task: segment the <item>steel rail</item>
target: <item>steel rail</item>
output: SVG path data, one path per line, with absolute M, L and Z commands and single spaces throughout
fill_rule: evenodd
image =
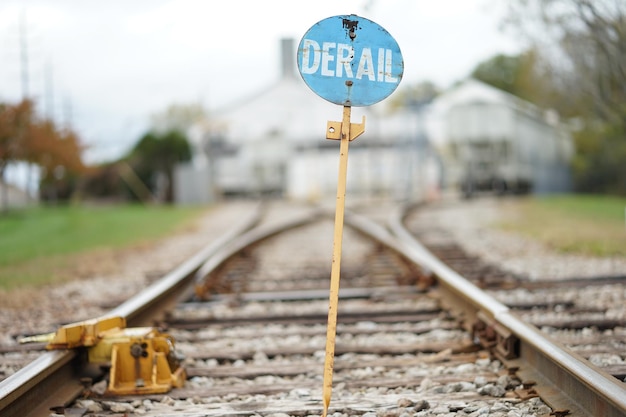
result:
M 101 371 L 94 375 L 94 369 L 86 368 L 83 356 L 76 350 L 46 352 L 37 359 L 11 376 L 0 382 L 0 414 L 4 417 L 48 417 L 52 407 L 64 407 L 84 391 L 79 378 L 101 376 Z M 125 316 L 128 326 L 137 326 L 150 324 L 172 304 L 186 293 L 188 284 L 193 280 L 196 272 L 205 261 L 235 238 L 248 230 L 258 223 L 262 214 L 263 205 L 259 205 L 226 233 L 201 250 L 191 258 L 167 274 L 161 279 L 104 316 Z
M 599 417 L 617 417 L 626 415 L 626 385 L 569 350 L 540 331 L 535 327 L 522 321 L 505 306 L 466 280 L 443 263 L 425 248 L 403 225 L 405 209 L 392 215 L 389 221 L 389 229 L 405 246 L 402 252 L 407 257 L 431 271 L 441 290 L 450 294 L 455 300 L 456 307 L 461 309 L 465 315 L 468 324 L 473 323 L 480 314 L 486 315 L 496 326 L 500 326 L 516 336 L 518 343 L 516 351 L 519 357 L 510 362 L 514 366 L 518 361 L 520 369 L 517 373 L 530 380 L 534 380 L 539 384 L 534 388 L 553 409 L 569 410 L 569 415 L 581 415 Z

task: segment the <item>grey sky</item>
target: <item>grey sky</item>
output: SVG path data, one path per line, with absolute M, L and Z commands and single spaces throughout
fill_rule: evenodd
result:
M 405 62 L 403 85 L 429 79 L 443 88 L 466 76 L 477 63 L 499 52 L 515 53 L 521 50 L 523 44 L 497 30 L 505 2 L 498 0 L 322 0 L 300 1 L 290 0 L 232 0 L 224 1 L 200 0 L 2 0 L 0 6 L 0 101 L 18 101 L 22 94 L 20 47 L 20 16 L 25 16 L 25 22 L 30 96 L 36 98 L 40 111 L 52 115 L 59 124 L 68 120 L 90 148 L 87 154 L 88 162 L 119 157 L 144 133 L 151 114 L 164 110 L 170 104 L 202 103 L 209 110 L 228 105 L 267 87 L 279 77 L 279 42 L 282 37 L 291 37 L 298 41 L 313 24 L 327 17 L 354 13 L 368 18 L 384 27 L 399 43 Z

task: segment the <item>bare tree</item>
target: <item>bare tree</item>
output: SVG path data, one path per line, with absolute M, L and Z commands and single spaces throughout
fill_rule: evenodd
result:
M 535 50 L 539 52 L 540 64 L 548 76 L 552 106 L 571 120 L 575 120 L 573 134 L 576 150 L 572 165 L 576 190 L 587 192 L 626 195 L 626 91 L 626 0 L 510 0 L 509 26 L 521 30 L 522 34 L 532 41 Z
M 520 29 L 536 43 L 553 70 L 553 82 L 561 84 L 561 89 L 583 106 L 590 115 L 608 123 L 626 128 L 626 3 L 622 0 L 515 0 L 510 3 L 509 23 Z

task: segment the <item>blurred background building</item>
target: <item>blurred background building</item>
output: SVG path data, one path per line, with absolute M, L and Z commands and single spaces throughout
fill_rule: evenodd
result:
M 571 187 L 569 164 L 574 152 L 571 137 L 560 123 L 558 115 L 553 111 L 545 111 L 528 102 L 476 80 L 468 79 L 435 99 L 430 107 L 430 119 L 433 127 L 430 131 L 430 137 L 445 165 L 446 179 L 444 186 L 458 189 L 468 196 L 481 191 L 500 193 L 508 192 L 519 193 L 550 193 L 568 191 Z
M 8 183 L 4 183 L 0 181 L 0 201 L 5 202 L 8 208 L 19 208 L 35 204 L 39 200 L 35 197 L 30 195 L 24 190 L 20 188 Z
M 561 192 L 570 188 L 568 165 L 573 149 L 569 136 L 556 115 L 488 85 L 472 80 L 467 80 L 430 101 L 391 108 L 386 100 L 371 107 L 353 108 L 352 121 L 357 124 L 366 116 L 365 133 L 351 144 L 348 167 L 348 194 L 361 198 L 382 197 L 410 201 L 423 197 L 435 197 L 443 190 L 461 190 L 468 196 L 478 192 Z M 325 101 L 309 90 L 297 72 L 295 59 L 297 46 L 293 39 L 282 39 L 281 44 L 281 75 L 277 82 L 255 95 L 212 113 L 210 117 L 191 126 L 187 133 L 194 151 L 193 162 L 178 167 L 175 178 L 176 201 L 180 203 L 206 202 L 225 196 L 281 196 L 286 198 L 312 201 L 333 197 L 336 192 L 338 164 L 338 142 L 325 139 L 326 121 L 341 120 L 341 107 Z

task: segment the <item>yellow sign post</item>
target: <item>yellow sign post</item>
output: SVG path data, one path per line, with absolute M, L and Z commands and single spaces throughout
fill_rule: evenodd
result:
M 349 143 L 364 132 L 365 117 L 360 125 L 350 123 L 351 106 L 367 106 L 377 103 L 390 95 L 397 87 L 403 75 L 404 65 L 401 52 L 397 43 L 385 29 L 366 18 L 352 14 L 333 16 L 325 19 L 312 26 L 304 35 L 299 45 L 297 60 L 299 71 L 305 83 L 318 95 L 329 102 L 343 106 L 343 118 L 341 122 L 328 121 L 326 139 L 340 140 L 340 158 L 337 193 L 329 308 L 323 389 L 324 417 L 326 417 L 331 398 L 333 373 L 342 242 Z
M 323 416 L 326 417 L 332 393 L 332 383 L 336 334 L 341 260 L 343 228 L 345 209 L 345 200 L 347 176 L 347 170 L 349 143 L 364 132 L 365 122 L 365 116 L 360 124 L 354 124 L 350 123 L 351 115 L 351 106 L 344 106 L 342 122 L 328 122 L 326 139 L 340 140 L 340 156 L 334 229 L 333 249 L 329 303 L 325 360 L 323 384 L 323 397 L 324 409 Z

